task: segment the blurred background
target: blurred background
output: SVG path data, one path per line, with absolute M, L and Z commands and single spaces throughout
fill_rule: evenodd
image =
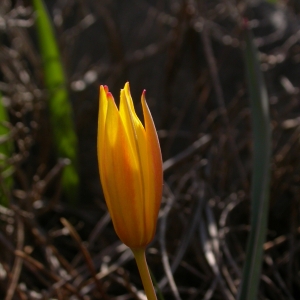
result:
M 99 85 L 107 85 L 118 103 L 121 88 L 129 80 L 133 100 L 141 117 L 140 99 L 143 88 L 158 131 L 164 163 L 164 192 L 156 236 L 147 253 L 148 262 L 163 299 L 236 299 L 240 282 L 249 230 L 253 141 L 249 95 L 245 71 L 245 42 L 242 25 L 246 22 L 252 31 L 268 94 L 272 133 L 271 184 L 267 236 L 264 246 L 263 265 L 260 280 L 258 299 L 300 299 L 299 221 L 300 165 L 299 151 L 300 109 L 299 95 L 300 81 L 300 2 L 296 0 L 261 1 L 207 0 L 103 0 L 99 1 L 65 0 L 45 1 L 45 11 L 38 0 L 0 0 L 0 170 L 1 174 L 0 239 L 0 299 L 145 299 L 137 269 L 130 251 L 118 239 L 111 224 L 100 185 L 96 150 Z M 41 11 L 48 12 L 49 24 L 46 17 Z

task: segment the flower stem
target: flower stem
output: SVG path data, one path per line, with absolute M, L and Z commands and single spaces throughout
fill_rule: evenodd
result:
M 150 275 L 145 255 L 145 249 L 143 248 L 141 249 L 132 249 L 139 271 L 142 281 L 146 295 L 148 299 L 149 300 L 157 300 L 157 299 L 153 285 Z

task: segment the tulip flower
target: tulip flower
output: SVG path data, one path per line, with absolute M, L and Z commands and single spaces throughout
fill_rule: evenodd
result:
M 162 193 L 162 161 L 159 143 L 154 123 L 145 99 L 145 91 L 143 91 L 141 99 L 144 119 L 144 126 L 135 111 L 128 83 L 126 83 L 120 94 L 120 104 L 118 109 L 112 95 L 106 86 L 100 86 L 100 98 L 98 128 L 98 142 L 97 142 L 100 177 L 105 198 L 115 230 L 122 242 L 132 249 L 138 265 L 148 299 L 156 299 L 154 291 L 149 274 L 145 256 L 145 249 L 154 237 Z

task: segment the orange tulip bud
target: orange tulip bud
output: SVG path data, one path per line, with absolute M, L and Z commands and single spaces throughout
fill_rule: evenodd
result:
M 162 172 L 162 161 L 159 143 L 154 123 L 145 99 L 145 90 L 141 98 L 145 127 L 136 114 L 130 92 L 129 83 L 125 83 L 125 88 L 121 90 L 119 111 L 113 97 L 106 86 L 100 86 L 100 101 L 98 125 L 98 139 L 97 143 L 99 168 L 101 181 L 105 198 L 116 232 L 123 243 L 133 249 L 145 248 L 151 241 L 155 233 L 157 219 L 161 201 L 163 177 Z

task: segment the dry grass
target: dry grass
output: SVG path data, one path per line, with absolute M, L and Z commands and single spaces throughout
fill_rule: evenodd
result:
M 258 8 L 246 6 L 244 1 L 127 1 L 49 1 L 70 90 L 79 140 L 81 191 L 78 207 L 69 206 L 61 193 L 60 176 L 66 160 L 56 160 L 47 111 L 48 94 L 43 85 L 43 71 L 33 28 L 34 16 L 27 1 L 19 1 L 14 5 L 8 0 L 0 3 L 0 85 L 10 116 L 11 139 L 15 146 L 15 152 L 7 162 L 14 166 L 14 190 L 5 192 L 11 200 L 10 208 L 0 207 L 0 298 L 5 300 L 20 299 L 144 299 L 139 275 L 130 250 L 120 243 L 113 230 L 101 191 L 96 160 L 96 130 L 99 84 L 107 84 L 116 96 L 125 81 L 129 80 L 134 100 L 138 103 L 142 89 L 147 88 L 147 99 L 158 129 L 164 160 L 165 177 L 164 193 L 156 237 L 148 249 L 148 262 L 164 299 L 235 299 L 240 281 L 249 226 L 252 151 L 251 116 L 245 79 L 240 26 L 241 17 L 246 15 L 250 18 L 261 54 L 261 60 L 269 92 L 273 135 L 271 199 L 267 240 L 264 246 L 264 260 L 258 299 L 300 299 L 299 258 L 300 245 L 299 202 L 300 187 L 299 164 L 299 116 L 300 60 L 298 8 L 292 1 L 287 1 L 281 9 L 265 4 Z M 272 22 L 275 13 L 282 22 L 279 30 Z

